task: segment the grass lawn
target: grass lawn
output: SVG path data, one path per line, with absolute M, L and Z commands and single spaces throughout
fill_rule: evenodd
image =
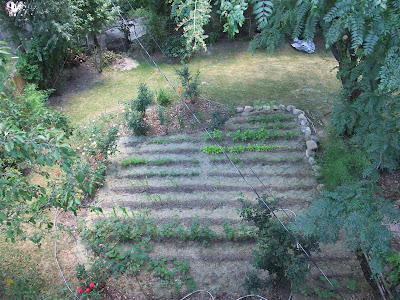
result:
M 288 45 L 271 56 L 260 50 L 254 55 L 247 51 L 248 42 L 236 41 L 227 41 L 209 47 L 208 52 L 203 52 L 197 55 L 189 61 L 188 65 L 192 73 L 200 70 L 201 94 L 211 100 L 233 105 L 246 105 L 253 104 L 255 100 L 270 101 L 285 104 L 293 104 L 304 110 L 308 110 L 317 117 L 321 117 L 331 110 L 332 102 L 328 98 L 340 89 L 340 83 L 336 76 L 336 61 L 330 53 L 318 45 L 316 53 L 308 54 L 294 50 Z M 75 123 L 81 123 L 95 117 L 100 113 L 116 110 L 123 102 L 135 97 L 137 93 L 137 87 L 140 82 L 145 82 L 154 90 L 161 88 L 166 89 L 170 95 L 174 95 L 172 90 L 162 76 L 149 61 L 139 54 L 137 60 L 140 66 L 129 71 L 108 70 L 99 75 L 96 81 L 85 89 L 72 94 L 60 106 L 71 118 Z M 160 55 L 156 55 L 160 67 L 176 86 L 180 85 L 178 78 L 173 69 Z M 180 67 L 180 63 L 176 63 L 176 67 Z

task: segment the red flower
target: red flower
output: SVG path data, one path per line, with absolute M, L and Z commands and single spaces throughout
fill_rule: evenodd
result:
M 89 293 L 90 292 L 90 288 L 86 288 L 85 292 L 86 290 L 86 293 Z
M 90 282 L 90 288 L 93 288 L 95 285 L 96 284 L 92 282 L 91 284 Z
M 186 104 L 187 102 L 185 99 L 184 103 Z
M 102 155 L 100 153 L 98 158 L 99 158 L 100 161 L 102 159 Z
M 83 289 L 81 288 L 78 289 L 78 294 L 81 294 L 83 291 Z
M 54 174 L 57 178 L 59 174 L 59 171 L 55 171 Z

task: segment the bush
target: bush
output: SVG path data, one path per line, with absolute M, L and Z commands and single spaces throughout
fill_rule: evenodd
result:
M 171 104 L 171 100 L 165 90 L 161 88 L 158 93 L 157 96 L 157 103 L 161 106 L 167 106 Z
M 132 99 L 129 104 L 126 105 L 125 112 L 125 118 L 129 129 L 133 130 L 136 135 L 145 135 L 149 129 L 149 126 L 146 121 L 145 112 L 148 106 L 152 101 L 153 95 L 148 89 L 147 85 L 143 83 L 139 83 L 139 91 L 137 99 Z
M 223 128 L 222 127 L 229 118 L 225 115 L 224 115 L 219 111 L 214 110 L 214 111 L 211 112 L 211 121 L 209 126 L 209 130 L 213 131 L 214 130 L 219 129 Z
M 162 48 L 165 54 L 170 57 L 176 58 L 180 58 L 181 61 L 186 59 L 190 57 L 191 52 L 187 50 L 186 45 L 186 40 L 183 36 L 179 35 L 170 35 L 165 41 L 162 46 Z
M 290 287 L 290 283 L 294 288 L 298 287 L 305 282 L 303 277 L 310 272 L 307 265 L 308 260 L 302 250 L 297 247 L 297 242 L 286 231 L 280 223 L 275 219 L 273 215 L 260 200 L 256 205 L 242 199 L 239 199 L 243 204 L 241 212 L 241 216 L 244 220 L 253 222 L 258 229 L 257 243 L 258 249 L 253 252 L 253 264 L 257 269 L 268 270 L 270 277 L 269 281 L 262 280 L 254 273 L 250 274 L 246 280 L 246 287 L 249 292 L 260 290 L 268 283 L 273 283 L 282 287 Z M 307 237 L 299 236 L 298 240 L 307 252 L 318 250 L 318 245 L 314 237 Z M 270 204 L 271 211 L 275 210 L 276 201 Z M 266 200 L 265 194 L 262 199 Z
M 186 66 L 181 68 L 181 69 L 176 71 L 178 75 L 180 78 L 182 85 L 184 88 L 183 97 L 187 99 L 189 99 L 194 102 L 199 95 L 200 95 L 199 88 L 199 78 L 198 78 L 200 73 L 198 71 L 193 77 L 190 73 L 189 70 L 190 69 Z
M 102 54 L 103 63 L 103 67 L 107 67 L 112 65 L 116 60 L 116 54 L 112 51 L 104 51 Z
M 139 86 L 139 90 L 138 95 L 136 100 L 131 100 L 130 107 L 130 109 L 136 111 L 143 117 L 145 117 L 145 112 L 147 108 L 151 103 L 153 98 L 153 94 L 149 90 L 146 84 L 140 82 Z

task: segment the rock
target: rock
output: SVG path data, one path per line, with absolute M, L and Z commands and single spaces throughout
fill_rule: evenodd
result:
M 283 111 L 285 111 L 286 107 L 286 106 L 281 104 L 280 106 L 279 104 L 279 109 Z
M 244 111 L 243 107 L 237 107 L 236 110 L 237 113 L 242 113 Z
M 258 111 L 261 111 L 263 107 L 261 106 L 255 106 L 254 109 Z
M 400 200 L 396 200 L 398 201 L 395 201 L 395 205 L 399 206 L 400 208 Z
M 301 131 L 305 134 L 307 132 L 309 132 L 311 136 L 311 129 L 307 126 L 302 126 Z
M 274 110 L 279 110 L 279 107 L 277 105 L 273 105 L 272 108 Z
M 306 152 L 306 157 L 314 157 L 315 156 L 315 152 L 311 150 L 307 149 Z
M 306 140 L 307 149 L 313 151 L 313 150 L 317 150 L 318 148 L 317 144 L 316 142 L 312 140 L 308 140 L 307 142 Z
M 315 157 L 310 157 L 309 156 L 308 161 L 310 165 L 315 165 L 316 163 L 315 159 L 313 158 Z
M 267 111 L 271 110 L 271 106 L 267 105 L 265 105 L 264 104 L 263 109 Z
M 298 115 L 298 119 L 303 120 L 307 120 L 307 119 L 303 113 L 302 113 Z
M 311 135 L 311 140 L 316 141 L 314 142 L 319 143 L 319 138 L 317 136 L 313 135 Z
M 255 109 L 251 106 L 245 106 L 244 111 L 245 112 L 251 112 Z
M 297 115 L 301 113 L 302 111 L 301 110 L 294 108 L 296 109 L 292 109 L 294 110 L 292 111 L 294 115 Z
M 324 184 L 318 184 L 317 186 L 317 190 L 320 191 L 324 189 Z M 315 167 L 317 167 L 317 165 L 312 166 Z
M 305 141 L 306 141 L 310 140 L 311 136 L 311 132 L 306 131 L 305 133 L 304 131 L 304 137 Z
M 315 165 L 312 166 L 312 170 L 316 172 L 318 172 L 322 169 L 321 168 L 320 166 L 315 164 Z
M 310 123 L 306 120 L 301 120 L 301 126 L 308 126 L 309 124 Z
M 286 111 L 290 112 L 294 111 L 292 110 L 296 108 L 296 107 L 292 105 L 288 105 L 286 108 Z

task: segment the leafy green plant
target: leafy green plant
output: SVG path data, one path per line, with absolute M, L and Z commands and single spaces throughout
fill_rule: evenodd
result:
M 158 92 L 157 95 L 157 103 L 161 106 L 167 106 L 171 104 L 171 100 L 167 93 L 164 89 L 161 88 Z
M 263 145 L 253 144 L 249 144 L 246 146 L 240 145 L 223 148 L 223 150 L 228 152 L 234 154 L 242 153 L 246 151 L 255 152 L 268 152 L 277 149 L 290 149 L 290 147 L 285 145 Z M 209 154 L 221 154 L 223 153 L 220 147 L 216 146 L 217 145 L 213 145 L 211 146 L 207 146 L 203 147 L 203 152 Z
M 174 160 L 170 158 L 158 158 L 153 162 L 157 165 L 166 165 L 174 163 Z
M 229 118 L 229 117 L 223 114 L 220 111 L 214 110 L 210 112 L 211 117 L 211 121 L 208 127 L 210 131 L 211 130 L 221 129 L 222 127 Z
M 270 281 L 266 282 L 258 278 L 254 272 L 246 281 L 246 286 L 249 292 L 258 290 L 263 288 L 264 284 L 268 284 L 273 282 L 278 285 L 287 287 L 291 285 L 295 288 L 304 283 L 304 278 L 309 272 L 307 265 L 307 259 L 302 250 L 297 247 L 297 241 L 292 238 L 275 218 L 262 202 L 258 198 L 258 204 L 255 205 L 240 198 L 242 205 L 241 216 L 244 220 L 253 222 L 258 229 L 257 244 L 258 249 L 254 251 L 253 258 L 253 263 L 256 268 L 268 271 L 271 277 Z M 318 250 L 318 245 L 314 237 L 308 237 L 299 236 L 298 240 L 307 252 Z M 270 203 L 271 211 L 275 210 L 276 201 Z M 267 200 L 264 194 L 263 201 Z
M 216 129 L 214 129 L 211 133 L 211 135 L 214 139 L 218 141 L 222 141 L 222 132 L 220 130 Z M 211 137 L 207 134 L 209 133 L 204 133 L 204 141 L 208 141 L 210 138 Z
M 146 158 L 142 158 L 130 157 L 121 161 L 121 167 L 127 167 L 131 165 L 142 165 L 140 164 L 148 165 L 149 163 L 149 162 Z
M 179 70 L 176 71 L 181 81 L 182 85 L 184 89 L 182 95 L 185 99 L 190 100 L 195 103 L 197 97 L 200 95 L 199 88 L 199 75 L 200 73 L 198 72 L 193 76 L 190 74 L 189 69 L 186 65 Z
M 396 251 L 393 251 L 388 257 L 388 262 L 389 260 L 391 270 L 389 271 L 389 275 L 392 283 L 396 289 L 400 289 L 400 252 Z
M 255 140 L 264 141 L 268 139 L 275 139 L 279 137 L 282 137 L 286 139 L 289 139 L 295 136 L 299 136 L 301 134 L 298 130 L 280 131 L 277 129 L 268 130 L 264 128 L 260 128 L 258 129 L 247 129 L 243 130 L 239 129 L 234 132 L 229 132 L 225 135 L 232 137 L 232 140 L 235 141 L 241 140 L 243 142 L 250 140 Z

